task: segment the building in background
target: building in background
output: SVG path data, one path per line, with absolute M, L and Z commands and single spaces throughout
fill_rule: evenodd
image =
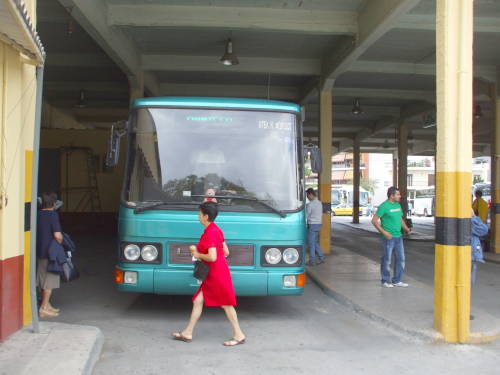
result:
M 407 187 L 414 187 L 418 188 L 431 186 L 435 186 L 435 164 L 434 157 L 410 156 L 408 158 L 408 164 Z
M 387 199 L 386 193 L 388 188 L 394 184 L 393 179 L 393 154 L 379 154 L 373 153 L 369 155 L 369 174 L 370 178 L 374 183 L 373 205 L 377 206 Z M 408 165 L 407 186 L 415 189 L 428 187 L 435 185 L 435 162 L 434 157 L 420 156 L 408 156 Z
M 372 181 L 374 181 L 373 205 L 377 206 L 387 199 L 386 193 L 388 188 L 393 185 L 393 154 L 387 154 L 371 153 L 369 156 L 369 175 Z
M 478 157 L 473 159 L 472 171 L 473 175 L 473 184 L 480 183 L 484 183 L 491 184 L 491 157 Z
M 337 185 L 348 185 L 353 184 L 353 153 L 340 153 L 332 156 L 332 184 Z M 370 178 L 370 170 L 369 166 L 370 160 L 370 154 L 361 154 L 360 164 L 361 174 L 361 178 L 366 180 Z

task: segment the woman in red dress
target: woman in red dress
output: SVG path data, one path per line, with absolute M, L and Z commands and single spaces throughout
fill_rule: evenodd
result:
M 245 343 L 246 338 L 239 325 L 236 311 L 234 307 L 236 306 L 236 300 L 230 272 L 226 259 L 229 254 L 229 250 L 224 240 L 223 233 L 214 221 L 218 214 L 218 207 L 216 202 L 206 202 L 201 204 L 198 217 L 200 222 L 205 228 L 203 233 L 197 246 L 191 246 L 191 250 L 193 257 L 202 261 L 209 266 L 210 271 L 198 290 L 193 297 L 193 308 L 189 322 L 185 329 L 180 332 L 171 333 L 174 339 L 186 342 L 191 342 L 194 328 L 202 313 L 203 305 L 210 307 L 218 306 L 224 310 L 233 330 L 233 334 L 232 338 L 224 343 L 225 346 L 234 346 Z

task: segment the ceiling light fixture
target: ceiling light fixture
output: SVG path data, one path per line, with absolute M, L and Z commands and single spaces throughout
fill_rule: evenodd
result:
M 87 102 L 85 96 L 85 92 L 84 90 L 80 90 L 80 94 L 79 99 L 75 107 L 80 108 L 86 108 L 87 106 Z
M 239 61 L 237 57 L 233 52 L 232 40 L 229 38 L 227 42 L 226 41 L 226 46 L 224 55 L 220 58 L 220 62 L 224 65 L 229 66 L 238 65 Z
M 476 105 L 474 113 L 474 117 L 475 119 L 479 119 L 483 117 L 482 109 L 480 105 L 478 105 L 480 104 Z
M 363 111 L 360 105 L 360 99 L 358 98 L 357 97 L 354 101 L 352 112 L 355 115 L 359 115 L 363 113 Z

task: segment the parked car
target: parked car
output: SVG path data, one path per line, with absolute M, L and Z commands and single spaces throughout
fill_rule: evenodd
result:
M 335 216 L 352 216 L 353 214 L 353 207 L 349 205 L 345 204 L 340 204 L 333 207 L 332 208 L 332 215 Z M 359 207 L 359 213 L 362 217 L 363 213 L 363 207 Z

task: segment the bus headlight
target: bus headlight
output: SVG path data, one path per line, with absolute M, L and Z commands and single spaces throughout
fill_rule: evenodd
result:
M 134 261 L 138 260 L 141 254 L 141 251 L 138 245 L 132 244 L 128 244 L 124 249 L 124 258 L 130 261 Z
M 265 258 L 268 264 L 277 264 L 281 261 L 282 257 L 282 254 L 280 250 L 276 248 L 269 248 L 265 253 Z
M 288 248 L 284 250 L 283 254 L 283 258 L 284 262 L 290 265 L 297 263 L 299 259 L 299 253 L 297 249 L 293 248 Z
M 152 245 L 147 245 L 143 247 L 141 251 L 141 256 L 143 260 L 150 262 L 156 260 L 158 256 L 158 251 L 156 247 Z

